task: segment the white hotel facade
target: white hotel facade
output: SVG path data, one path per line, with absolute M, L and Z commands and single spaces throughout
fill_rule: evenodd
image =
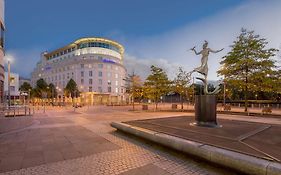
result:
M 43 78 L 48 84 L 53 83 L 57 89 L 59 98 L 63 98 L 63 90 L 70 79 L 72 79 L 76 82 L 80 92 L 82 92 L 81 97 L 81 101 L 88 104 L 115 103 L 125 102 L 125 95 L 124 79 L 126 75 L 126 70 L 123 64 L 123 59 L 124 49 L 122 45 L 114 41 L 108 39 L 92 37 L 93 38 L 81 38 L 66 46 L 50 52 L 45 52 L 41 54 L 41 59 L 32 73 L 31 80 L 31 85 L 35 88 L 37 79 Z

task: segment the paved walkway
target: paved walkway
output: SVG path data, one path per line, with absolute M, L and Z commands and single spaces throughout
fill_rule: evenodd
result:
M 115 131 L 109 124 L 113 121 L 127 121 L 135 119 L 143 119 L 164 117 L 177 116 L 182 115 L 182 113 L 169 113 L 157 112 L 153 113 L 147 112 L 128 112 L 126 107 L 101 107 L 84 108 L 76 110 L 62 108 L 55 110 L 47 109 L 46 114 L 36 114 L 33 118 L 37 121 L 36 124 L 23 130 L 0 135 L 0 171 L 4 174 L 122 174 L 188 174 L 232 174 L 225 170 L 211 166 L 206 163 L 194 160 L 190 157 L 184 156 L 169 150 L 124 134 Z

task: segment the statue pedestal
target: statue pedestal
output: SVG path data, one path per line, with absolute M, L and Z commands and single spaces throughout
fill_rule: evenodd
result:
M 216 96 L 214 95 L 196 95 L 195 98 L 195 120 L 197 120 L 193 123 L 191 123 L 191 125 L 209 127 L 221 127 L 217 124 L 216 107 Z

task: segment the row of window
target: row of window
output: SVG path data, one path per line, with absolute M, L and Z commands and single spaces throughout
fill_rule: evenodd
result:
M 75 50 L 75 47 L 73 47 L 68 49 L 67 49 L 56 53 L 52 55 L 47 58 L 48 60 L 54 58 L 58 57 L 71 52 Z
M 87 59 L 98 60 L 102 62 L 113 63 L 121 63 L 119 59 L 107 59 L 109 58 L 104 59 L 100 56 L 97 57 L 93 56 L 88 56 L 90 57 L 82 56 L 84 57 L 80 57 L 80 59 L 85 60 Z M 73 55 L 66 55 L 53 60 L 52 61 L 53 63 L 57 63 L 64 60 L 68 58 L 68 59 L 76 56 L 74 55 L 76 54 L 71 54 Z M 47 60 L 50 60 L 48 57 Z M 76 60 L 77 60 L 77 58 L 73 59 Z
M 98 79 L 98 84 L 100 85 L 104 84 L 103 83 L 102 79 Z M 93 79 L 90 78 L 89 80 L 89 84 L 92 85 L 93 83 Z M 119 85 L 119 81 L 117 79 L 115 82 L 115 86 L 118 86 Z M 80 81 L 81 85 L 84 85 L 84 79 L 81 79 Z M 111 80 L 107 80 L 107 84 L 110 85 L 112 85 Z
M 98 77 L 102 77 L 103 76 L 103 72 L 101 71 L 98 72 Z M 107 77 L 110 78 L 112 77 L 112 73 L 111 72 L 107 72 Z M 93 71 L 89 71 L 89 77 L 92 77 L 93 75 Z M 81 71 L 80 73 L 81 77 L 84 77 L 84 71 Z M 116 72 L 115 74 L 115 78 L 118 79 L 119 76 Z
M 116 52 L 121 53 L 120 49 L 117 47 L 107 43 L 97 42 L 90 42 L 86 43 L 83 43 L 78 46 L 79 49 L 90 47 L 97 47 L 104 48 L 116 51 Z
M 62 72 L 68 70 L 68 71 L 74 69 L 74 66 L 67 66 L 65 67 L 56 69 L 51 71 L 51 73 L 55 73 Z M 106 65 L 106 68 L 110 70 L 114 69 L 113 68 L 117 71 L 119 70 L 119 67 L 117 66 L 114 67 L 113 65 Z M 92 64 L 86 64 L 88 65 L 83 64 L 80 64 L 80 68 L 84 69 L 87 65 L 87 69 L 88 68 L 94 69 L 93 68 Z M 48 67 L 42 68 L 41 69 L 43 72 L 44 70 L 48 71 L 53 68 L 46 66 Z M 105 66 L 102 64 L 98 64 L 98 68 L 102 69 Z

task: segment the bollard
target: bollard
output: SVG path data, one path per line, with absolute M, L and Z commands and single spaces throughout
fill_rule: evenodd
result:
M 25 108 L 25 117 L 26 115 L 26 111 L 27 113 L 26 109 L 26 105 Z
M 16 113 L 16 112 L 14 107 L 14 118 Z
M 31 116 L 31 111 L 29 106 L 28 110 L 29 108 L 29 116 Z

